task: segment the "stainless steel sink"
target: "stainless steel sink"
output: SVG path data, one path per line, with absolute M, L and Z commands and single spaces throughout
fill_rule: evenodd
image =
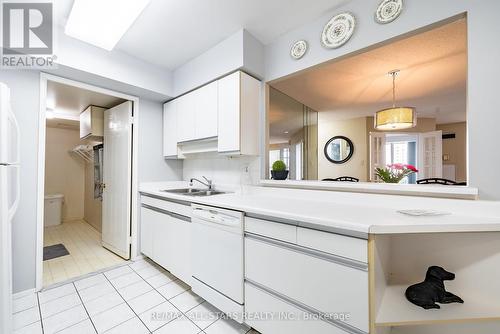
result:
M 225 194 L 226 192 L 211 190 L 207 190 L 192 188 L 182 188 L 180 189 L 172 189 L 160 190 L 163 192 L 178 194 L 192 196 L 210 196 L 220 194 Z
M 189 194 L 192 196 L 210 196 L 220 194 L 224 194 L 228 192 L 226 192 L 211 190 L 209 191 L 202 191 Z
M 177 194 L 186 194 L 186 195 L 190 194 L 204 191 L 203 189 L 189 188 L 184 188 L 180 189 L 170 189 L 162 190 L 160 191 L 165 192 Z

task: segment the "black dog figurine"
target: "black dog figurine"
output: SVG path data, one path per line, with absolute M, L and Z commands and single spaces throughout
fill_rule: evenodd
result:
M 425 281 L 408 287 L 405 294 L 406 298 L 412 303 L 425 309 L 440 309 L 440 306 L 435 303 L 445 304 L 452 303 L 464 303 L 464 301 L 459 297 L 445 290 L 444 280 L 455 280 L 455 274 L 448 272 L 441 267 L 437 266 L 430 266 L 427 271 Z

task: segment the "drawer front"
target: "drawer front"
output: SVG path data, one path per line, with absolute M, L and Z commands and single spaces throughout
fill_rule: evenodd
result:
M 368 244 L 367 240 L 325 232 L 304 228 L 298 227 L 297 232 L 297 244 L 306 247 L 332 254 L 356 260 L 361 262 L 368 263 Z
M 246 278 L 321 312 L 329 314 L 344 313 L 350 313 L 350 318 L 346 320 L 347 324 L 363 331 L 368 332 L 369 317 L 368 312 L 368 272 L 365 264 L 353 261 L 349 262 L 344 258 L 337 258 L 325 253 L 316 252 L 294 245 L 248 235 L 245 239 L 246 260 L 245 265 Z
M 297 228 L 296 226 L 260 219 L 249 217 L 245 217 L 245 232 L 248 232 L 292 243 L 297 243 Z
M 188 201 L 183 204 L 177 202 L 150 197 L 146 195 L 141 195 L 141 203 L 158 208 L 181 215 L 188 217 L 191 217 L 191 207 Z
M 280 298 L 249 283 L 245 283 L 245 311 L 247 318 L 245 322 L 263 334 L 302 334 L 306 333 L 323 334 L 344 334 L 349 333 L 325 321 L 317 319 L 310 321 L 312 314 Z

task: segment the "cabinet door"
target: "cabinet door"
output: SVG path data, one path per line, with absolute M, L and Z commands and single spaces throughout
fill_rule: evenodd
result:
M 141 219 L 140 238 L 141 246 L 140 244 L 141 253 L 151 258 L 153 257 L 153 234 L 155 229 L 155 225 L 158 220 L 161 219 L 161 214 L 145 207 L 141 207 Z
M 177 157 L 177 99 L 168 103 L 165 103 L 163 109 L 163 155 L 166 157 Z
M 236 72 L 223 78 L 218 81 L 218 100 L 219 104 L 218 121 L 218 151 L 222 153 L 226 152 L 239 151 L 240 149 L 240 72 Z
M 214 137 L 218 135 L 218 83 L 216 81 L 200 88 L 193 93 L 195 97 L 195 131 L 196 139 L 200 139 Z
M 191 276 L 190 238 L 190 223 L 170 215 L 164 214 L 162 219 L 156 226 L 153 236 L 153 260 L 188 284 Z
M 87 109 L 82 112 L 81 113 L 79 118 L 80 122 L 80 138 L 84 138 L 91 134 L 91 109 L 90 105 Z
M 178 142 L 188 141 L 195 139 L 195 93 L 189 93 L 185 95 L 178 98 L 177 112 Z
M 192 272 L 191 271 L 191 230 L 190 232 L 191 222 L 173 217 L 171 217 L 175 232 L 175 242 L 171 245 L 175 248 L 170 251 L 174 255 L 173 258 L 172 273 L 181 279 L 181 280 L 190 285 Z

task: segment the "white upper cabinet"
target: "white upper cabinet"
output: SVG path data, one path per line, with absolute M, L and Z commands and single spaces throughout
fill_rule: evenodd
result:
M 245 73 L 238 71 L 219 80 L 218 98 L 219 102 L 218 119 L 218 152 L 226 154 L 259 155 L 259 114 L 260 92 L 260 82 Z
M 174 100 L 164 104 L 163 111 L 163 155 L 166 157 L 177 157 L 177 140 L 178 136 L 177 125 L 177 108 L 178 100 Z
M 196 139 L 195 130 L 195 114 L 196 102 L 194 93 L 190 93 L 177 98 L 177 118 L 178 134 L 177 141 L 179 142 L 190 141 Z
M 164 105 L 164 157 L 182 157 L 189 153 L 218 152 L 222 154 L 241 155 L 259 155 L 259 120 L 260 82 L 252 77 L 242 72 L 238 71 L 219 80 L 215 81 L 182 96 Z
M 195 121 L 194 125 L 195 131 L 195 137 L 198 139 L 203 139 L 218 136 L 218 122 L 218 82 L 216 81 L 200 88 L 193 93 L 195 96 Z
M 80 139 L 95 138 L 102 138 L 103 136 L 104 112 L 105 108 L 98 107 L 94 106 L 90 106 L 80 113 Z

